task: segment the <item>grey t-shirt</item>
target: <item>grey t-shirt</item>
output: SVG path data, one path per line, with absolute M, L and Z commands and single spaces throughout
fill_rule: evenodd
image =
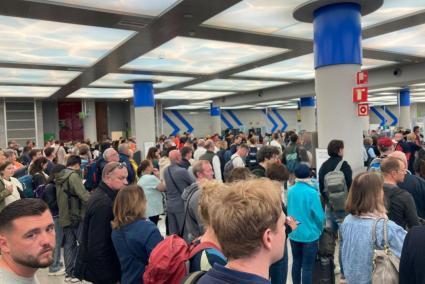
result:
M 9 271 L 4 269 L 5 268 L 0 268 L 0 283 L 3 284 L 39 284 L 39 282 L 35 276 L 31 278 L 27 278 L 19 276 Z

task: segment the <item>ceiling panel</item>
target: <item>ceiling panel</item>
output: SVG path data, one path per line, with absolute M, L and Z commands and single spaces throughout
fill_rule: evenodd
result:
M 253 32 L 279 35 L 312 39 L 313 37 L 313 25 L 308 23 L 300 23 L 293 18 L 292 13 L 297 6 L 306 2 L 306 0 L 290 0 L 286 1 L 278 0 L 245 0 L 235 5 L 205 22 L 204 25 L 228 29 L 241 30 Z M 417 12 L 421 10 L 425 9 L 425 1 L 413 0 L 385 0 L 383 6 L 373 13 L 362 18 L 362 27 L 368 27 L 389 20 Z
M 235 75 L 254 77 L 261 77 L 265 78 L 269 77 L 274 78 L 305 79 L 311 79 L 315 77 L 314 68 L 314 54 L 309 54 L 287 60 L 257 68 L 246 71 L 237 74 Z M 372 59 L 367 58 L 363 58 L 363 64 L 362 68 L 367 69 L 374 68 L 386 65 L 394 64 L 395 62 Z
M 207 105 L 179 105 L 175 106 L 164 108 L 167 109 L 184 110 L 190 110 L 205 109 L 209 109 L 209 106 Z
M 176 37 L 163 45 L 123 66 L 123 68 L 156 71 L 189 72 L 204 74 L 208 74 L 217 72 L 237 66 L 284 52 L 286 49 L 268 47 L 217 41 L 183 37 Z
M 418 56 L 425 56 L 425 24 L 420 25 L 405 29 L 370 38 L 363 41 L 363 46 L 369 48 L 378 49 L 392 52 L 396 52 L 401 53 Z
M 242 30 L 254 32 L 272 34 L 299 24 L 292 16 L 293 10 L 299 5 L 305 2 L 305 0 L 288 0 L 284 1 L 280 0 L 244 0 L 203 23 L 205 25 L 229 29 Z
M 224 90 L 245 91 L 255 90 L 259 89 L 272 87 L 274 86 L 288 84 L 285 82 L 268 81 L 252 80 L 242 80 L 220 79 L 215 79 L 203 83 L 192 85 L 186 89 L 191 89 L 191 88 L 195 89 L 216 90 Z
M 36 87 L 16 86 L 0 86 L 0 97 L 11 97 L 20 98 L 24 97 L 43 98 L 51 96 L 52 94 L 56 92 L 59 88 L 55 87 Z
M 314 59 L 313 54 L 306 55 L 283 61 L 261 67 L 239 73 L 234 75 L 254 77 L 261 77 L 268 78 L 266 77 L 279 78 L 304 79 L 310 79 L 314 77 Z
M 110 99 L 125 99 L 132 98 L 133 94 L 133 90 L 131 89 L 118 89 L 98 88 L 82 88 L 66 97 L 69 98 L 87 98 Z
M 111 73 L 106 75 L 100 79 L 90 84 L 90 86 L 107 86 L 128 87 L 132 85 L 127 84 L 123 81 L 130 80 L 134 80 L 138 79 L 145 80 L 158 80 L 161 82 L 154 85 L 155 88 L 165 88 L 175 84 L 180 83 L 194 79 L 190 77 L 159 76 L 148 75 L 132 74 L 121 74 Z
M 389 20 L 400 17 L 405 16 L 412 13 L 415 13 L 421 10 L 425 9 L 425 1 L 419 0 L 385 0 L 381 8 L 374 12 L 366 16 L 362 17 L 362 26 L 365 27 L 371 26 Z
M 13 83 L 36 84 L 52 84 L 63 85 L 67 83 L 80 74 L 80 72 L 68 71 L 50 70 L 30 69 L 8 68 L 0 68 L 0 83 Z
M 180 91 L 174 90 L 176 91 L 169 91 L 155 95 L 155 99 L 174 99 L 195 100 L 206 100 L 220 97 L 232 94 L 231 92 L 217 92 L 199 91 L 195 91 L 185 90 Z
M 88 66 L 92 64 L 99 59 L 124 40 L 134 33 L 130 31 L 70 24 L 47 21 L 4 16 L 0 16 L 0 61 L 5 62 L 32 63 L 59 65 Z
M 37 2 L 50 3 L 69 6 L 87 8 L 96 10 L 101 11 L 111 11 L 120 13 L 133 14 L 143 15 L 148 16 L 158 16 L 181 1 L 182 0 L 162 0 L 158 1 L 148 0 L 31 0 Z

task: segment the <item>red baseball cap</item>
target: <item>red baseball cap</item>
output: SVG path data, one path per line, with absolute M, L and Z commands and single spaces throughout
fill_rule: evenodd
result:
M 378 139 L 377 144 L 379 146 L 387 147 L 387 148 L 392 146 L 393 145 L 393 141 L 388 137 L 383 137 Z

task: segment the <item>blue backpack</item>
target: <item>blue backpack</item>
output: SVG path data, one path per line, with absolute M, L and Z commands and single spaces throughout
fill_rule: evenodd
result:
M 92 161 L 86 165 L 84 172 L 84 176 L 85 182 L 84 184 L 86 189 L 88 190 L 92 190 L 96 188 L 98 186 L 99 182 L 98 171 L 97 162 L 98 161 L 94 160 Z
M 33 183 L 33 179 L 32 175 L 28 174 L 25 175 L 17 179 L 19 180 L 19 181 L 22 185 L 23 189 L 23 193 L 26 198 L 33 198 L 34 196 Z
M 298 156 L 298 150 L 295 146 L 293 151 L 288 153 L 285 157 L 286 161 L 286 165 L 288 170 L 290 173 L 294 173 L 296 168 L 299 166 L 300 162 L 300 160 Z

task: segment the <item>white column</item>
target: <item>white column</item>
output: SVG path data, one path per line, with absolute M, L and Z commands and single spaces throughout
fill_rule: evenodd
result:
M 88 139 L 92 142 L 97 141 L 97 137 L 96 116 L 96 112 L 95 101 L 93 100 L 83 100 L 82 103 L 82 110 L 85 114 L 85 117 L 83 121 L 84 135 L 84 139 Z
M 221 112 L 220 108 L 211 104 L 210 109 L 211 120 L 212 126 L 212 133 L 218 133 L 220 136 L 222 131 L 221 126 Z
M 360 65 L 354 64 L 345 64 L 343 65 L 335 65 L 327 66 L 316 69 L 316 79 L 315 86 L 317 102 L 318 138 L 319 148 L 327 148 L 329 142 L 334 139 L 339 139 L 344 141 L 345 150 L 344 153 L 344 159 L 348 161 L 355 172 L 363 168 L 362 144 L 362 137 L 364 126 L 364 120 L 357 116 L 357 105 L 352 102 L 352 88 L 356 83 L 356 74 L 360 69 Z
M 301 126 L 301 130 L 304 130 L 310 132 L 315 132 L 316 130 L 316 116 L 315 101 L 314 97 L 306 97 L 300 99 L 300 104 Z

